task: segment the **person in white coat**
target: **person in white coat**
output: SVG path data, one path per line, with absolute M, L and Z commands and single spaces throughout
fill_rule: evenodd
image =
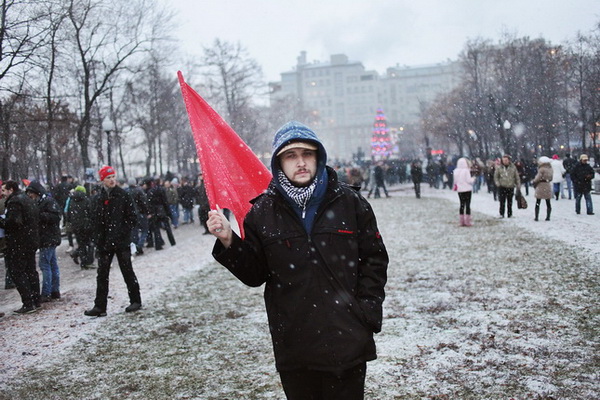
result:
M 553 187 L 553 193 L 556 200 L 558 200 L 561 192 L 561 187 L 564 176 L 566 171 L 563 165 L 563 161 L 558 158 L 560 157 L 556 154 L 552 156 L 551 164 L 553 173 L 552 181 Z
M 454 190 L 458 192 L 459 202 L 460 200 L 459 212 L 460 226 L 473 226 L 470 206 L 475 178 L 471 176 L 471 168 L 469 160 L 463 157 L 457 161 L 457 165 L 453 172 Z

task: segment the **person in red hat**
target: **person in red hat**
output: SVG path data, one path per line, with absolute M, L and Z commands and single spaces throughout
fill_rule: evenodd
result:
M 102 187 L 92 206 L 93 211 L 92 216 L 95 226 L 95 233 L 98 256 L 97 290 L 93 309 L 85 310 L 84 315 L 99 317 L 106 316 L 109 285 L 109 278 L 110 266 L 114 256 L 116 255 L 120 269 L 128 289 L 130 304 L 124 311 L 129 312 L 138 311 L 142 306 L 138 280 L 133 270 L 130 251 L 131 233 L 136 225 L 137 219 L 133 200 L 127 191 L 116 185 L 116 172 L 112 166 L 104 166 L 99 171 L 99 178 L 102 183 Z

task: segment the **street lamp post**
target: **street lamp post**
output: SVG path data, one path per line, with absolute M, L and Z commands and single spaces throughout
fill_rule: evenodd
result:
M 104 121 L 103 125 L 103 129 L 107 136 L 107 157 L 108 165 L 112 165 L 111 156 L 111 133 L 113 132 L 114 128 L 114 127 L 111 120 L 110 122 L 110 119 L 108 119 Z

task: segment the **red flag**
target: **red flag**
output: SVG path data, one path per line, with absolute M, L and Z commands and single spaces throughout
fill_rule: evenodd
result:
M 203 173 L 207 193 L 211 209 L 216 209 L 216 204 L 221 208 L 231 209 L 236 219 L 240 228 L 241 237 L 244 238 L 243 221 L 251 207 L 250 200 L 260 194 L 267 188 L 272 176 L 266 167 L 236 133 L 184 80 L 182 73 L 178 70 L 178 77 L 182 92 L 183 99 L 187 110 L 196 147 Z

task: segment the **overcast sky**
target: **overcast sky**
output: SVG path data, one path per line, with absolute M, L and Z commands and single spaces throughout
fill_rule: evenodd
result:
M 182 49 L 189 54 L 201 54 L 202 46 L 211 45 L 215 38 L 241 43 L 261 66 L 267 81 L 279 80 L 281 72 L 292 70 L 301 51 L 306 50 L 308 61 L 328 61 L 331 54 L 345 53 L 351 60 L 361 61 L 366 69 L 384 73 L 386 68 L 397 64 L 413 66 L 436 63 L 456 58 L 468 39 L 480 37 L 497 41 L 504 31 L 532 38 L 542 37 L 557 45 L 575 37 L 578 31 L 588 33 L 600 20 L 600 0 L 592 0 L 340 0 L 165 0 L 177 11 L 179 28 L 176 37 L 182 40 Z

